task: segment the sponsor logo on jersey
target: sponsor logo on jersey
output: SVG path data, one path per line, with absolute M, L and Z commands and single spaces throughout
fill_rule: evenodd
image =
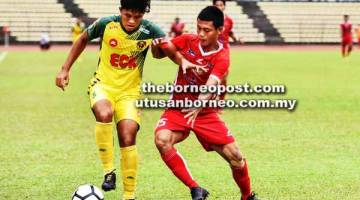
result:
M 110 63 L 113 67 L 118 68 L 124 69 L 125 68 L 131 69 L 135 69 L 137 65 L 136 62 L 136 57 L 130 56 L 124 54 L 120 55 L 115 53 L 110 55 Z
M 191 49 L 189 49 L 187 53 L 192 56 L 196 56 L 195 52 Z
M 110 31 L 111 30 L 115 29 L 119 29 L 121 27 L 117 25 L 111 25 L 113 26 L 109 26 Z
M 140 31 L 146 34 L 150 34 L 150 31 L 142 26 L 139 28 Z
M 109 40 L 109 45 L 112 47 L 116 47 L 118 43 L 116 39 L 113 38 Z

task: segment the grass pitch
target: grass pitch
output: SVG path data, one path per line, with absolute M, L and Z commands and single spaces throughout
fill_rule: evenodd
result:
M 349 58 L 343 60 L 337 51 L 292 51 L 284 52 L 256 51 L 246 52 L 232 51 L 231 73 L 229 77 L 229 84 L 249 83 L 253 84 L 285 84 L 288 90 L 286 95 L 271 95 L 265 97 L 274 98 L 293 98 L 298 100 L 297 109 L 293 112 L 282 110 L 264 110 L 236 109 L 226 110 L 222 117 L 227 123 L 248 160 L 253 189 L 257 192 L 262 199 L 276 200 L 339 199 L 360 199 L 360 76 L 360 53 L 356 52 Z M 64 92 L 55 87 L 55 77 L 66 56 L 66 52 L 10 52 L 0 64 L 0 131 L 0 199 L 12 200 L 23 199 L 59 200 L 70 199 L 72 193 L 79 184 L 92 183 L 100 187 L 102 180 L 102 169 L 97 154 L 93 130 L 94 119 L 90 110 L 86 92 L 88 82 L 96 67 L 98 53 L 90 51 L 82 55 L 82 60 L 73 66 L 69 88 Z M 142 124 L 137 141 L 141 159 L 137 193 L 138 199 L 170 200 L 190 199 L 188 189 L 174 177 L 161 160 L 153 142 L 153 129 L 162 112 L 161 110 L 144 110 L 142 116 Z M 215 153 L 206 153 L 192 134 L 188 139 L 176 147 L 187 161 L 193 175 L 200 184 L 208 189 L 211 194 L 209 199 L 240 199 L 240 193 L 233 180 L 228 165 Z M 174 80 L 177 67 L 166 59 L 156 60 L 149 55 L 144 69 L 144 81 L 163 83 Z M 117 154 L 118 190 L 104 194 L 107 200 L 120 199 L 122 190 L 119 167 L 119 156 Z M 230 95 L 229 98 L 257 98 L 260 96 L 238 95 Z

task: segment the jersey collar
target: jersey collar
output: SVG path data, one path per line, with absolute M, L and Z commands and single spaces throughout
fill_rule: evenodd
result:
M 207 52 L 204 52 L 203 48 L 201 46 L 199 41 L 199 45 L 198 43 L 199 46 L 199 49 L 201 53 L 202 56 L 208 56 L 212 54 L 216 53 L 222 50 L 223 48 L 223 44 L 218 41 L 217 42 L 219 46 L 219 48 L 215 50 Z

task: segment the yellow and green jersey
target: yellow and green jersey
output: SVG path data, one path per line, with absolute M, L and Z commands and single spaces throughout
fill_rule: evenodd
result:
M 121 23 L 121 16 L 111 16 L 98 19 L 87 29 L 87 33 L 90 40 L 97 38 L 101 38 L 101 47 L 98 67 L 94 78 L 101 83 L 101 84 L 116 90 L 123 94 L 132 95 L 139 95 L 144 62 L 147 52 L 153 39 L 166 36 L 160 28 L 150 21 L 143 19 L 138 29 L 131 32 L 127 32 Z

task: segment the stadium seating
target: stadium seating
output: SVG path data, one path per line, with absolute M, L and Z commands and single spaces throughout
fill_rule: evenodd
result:
M 346 3 L 326 2 L 328 3 L 321 2 L 317 3 L 311 2 L 258 2 L 260 7 L 268 17 L 272 23 L 279 31 L 284 39 L 286 43 L 331 43 L 340 42 L 340 29 L 339 24 L 342 23 L 344 13 L 350 15 L 350 21 L 355 23 L 353 25 L 360 24 L 360 3 Z
M 342 21 L 343 15 L 346 14 L 350 15 L 350 20 L 355 25 L 360 23 L 360 3 L 318 2 L 258 2 L 257 4 L 286 43 L 334 43 L 340 41 L 339 32 L 339 25 Z M 51 40 L 55 42 L 71 42 L 71 37 L 70 30 L 74 21 L 73 18 L 74 14 L 64 8 L 64 5 L 57 0 L 0 0 L 0 27 L 7 26 L 10 28 L 12 41 L 15 37 L 18 42 L 35 42 L 39 41 L 41 33 L 45 32 L 49 33 Z M 162 29 L 168 32 L 171 24 L 176 16 L 180 17 L 183 22 L 185 22 L 187 31 L 194 33 L 196 29 L 196 17 L 198 12 L 207 5 L 211 5 L 211 1 L 196 1 L 186 0 L 182 1 L 166 0 L 153 0 L 151 6 L 151 12 L 144 17 L 160 25 Z M 249 19 L 248 15 L 244 14 L 242 8 L 234 1 L 227 2 L 226 13 L 234 19 L 234 31 L 236 35 L 241 37 L 244 42 L 264 42 L 267 37 L 257 29 L 260 27 L 254 28 L 253 19 Z M 119 5 L 119 0 L 102 0 L 100 4 L 98 0 L 72 0 L 73 6 L 75 5 L 88 16 L 87 20 L 92 20 L 104 16 L 114 15 L 119 13 L 118 7 Z
M 39 41 L 41 33 L 46 32 L 48 33 L 52 41 L 62 42 L 65 41 L 70 41 L 70 31 L 73 20 L 70 13 L 66 13 L 62 4 L 58 4 L 56 0 L 0 0 L 0 26 L 7 25 L 11 31 L 11 35 L 16 37 L 17 41 L 26 42 L 35 42 Z
M 199 11 L 206 6 L 211 4 L 211 1 L 151 1 L 151 13 L 146 14 L 146 18 L 160 25 L 162 29 L 168 32 L 175 17 L 180 17 L 183 22 L 185 22 L 187 31 L 194 33 L 196 29 L 196 17 Z M 234 19 L 234 31 L 237 36 L 241 36 L 245 42 L 263 42 L 264 38 L 263 34 L 258 32 L 252 25 L 252 20 L 248 19 L 247 15 L 243 14 L 240 6 L 237 5 L 236 2 L 227 2 L 226 13 Z M 89 17 L 98 18 L 102 16 L 106 16 L 120 13 L 119 12 L 118 7 L 119 5 L 118 1 L 108 0 L 103 0 L 100 5 L 97 0 L 74 0 L 85 12 L 89 13 Z

